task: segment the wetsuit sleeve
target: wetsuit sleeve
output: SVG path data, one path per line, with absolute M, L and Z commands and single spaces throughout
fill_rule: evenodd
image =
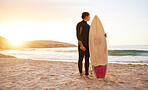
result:
M 83 29 L 82 25 L 78 24 L 77 23 L 76 30 L 76 34 L 79 45 L 83 45 L 82 40 L 81 42 L 81 37 L 82 29 Z

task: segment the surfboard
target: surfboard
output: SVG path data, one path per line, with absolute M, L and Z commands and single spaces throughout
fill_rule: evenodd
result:
M 108 60 L 108 56 L 107 43 L 105 35 L 104 37 L 105 32 L 101 22 L 99 18 L 96 15 L 93 19 L 93 20 L 90 27 L 89 36 L 89 48 L 91 63 L 92 67 L 96 77 L 99 78 L 105 78 L 106 73 L 107 69 Z

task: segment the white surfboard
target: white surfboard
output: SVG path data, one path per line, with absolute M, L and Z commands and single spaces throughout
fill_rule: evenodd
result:
M 108 61 L 108 55 L 107 44 L 106 37 L 104 35 L 105 33 L 101 22 L 97 16 L 95 16 L 91 24 L 91 25 L 89 33 L 89 48 L 90 56 L 92 67 L 97 78 L 103 78 L 105 77 Z

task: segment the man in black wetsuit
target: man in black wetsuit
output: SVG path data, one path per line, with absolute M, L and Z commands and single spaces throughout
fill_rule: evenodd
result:
M 85 55 L 85 76 L 88 76 L 89 74 L 89 33 L 90 25 L 86 24 L 88 23 L 86 22 L 90 20 L 90 14 L 87 12 L 83 12 L 81 17 L 83 20 L 78 23 L 76 27 L 76 34 L 78 42 L 78 50 L 79 54 L 78 65 L 80 76 L 83 76 L 82 71 L 82 64 L 83 58 Z M 104 34 L 105 37 L 108 37 L 106 36 L 108 35 Z
M 81 17 L 83 20 L 77 24 L 76 29 L 76 34 L 78 41 L 78 48 L 79 56 L 78 65 L 80 76 L 83 76 L 82 71 L 82 63 L 84 55 L 85 55 L 85 73 L 86 77 L 89 73 L 88 74 L 89 68 L 89 33 L 90 25 L 86 24 L 88 23 L 86 22 L 90 20 L 90 16 L 88 12 L 83 12 Z

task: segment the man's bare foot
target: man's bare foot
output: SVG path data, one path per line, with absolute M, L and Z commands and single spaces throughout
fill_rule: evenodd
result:
M 80 73 L 80 76 L 83 76 L 83 73 Z
M 85 73 L 85 77 L 88 77 L 89 73 Z

